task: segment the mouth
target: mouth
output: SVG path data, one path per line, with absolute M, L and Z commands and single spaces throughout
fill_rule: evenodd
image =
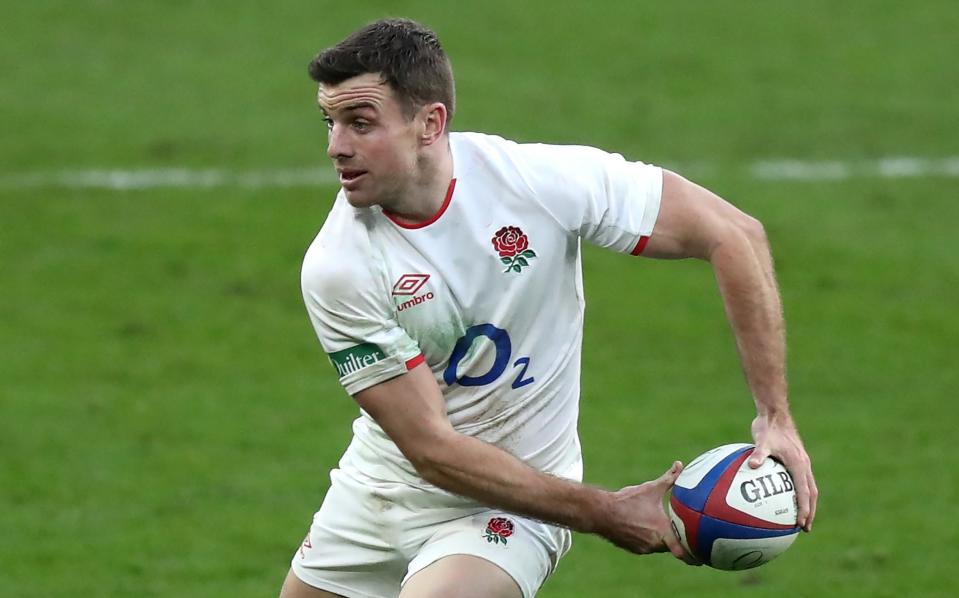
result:
M 341 184 L 345 189 L 350 190 L 356 187 L 358 180 L 368 172 L 366 171 L 355 169 L 343 169 L 338 170 L 339 180 Z

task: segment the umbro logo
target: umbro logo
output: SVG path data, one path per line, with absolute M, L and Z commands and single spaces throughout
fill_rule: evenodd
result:
M 397 296 L 405 296 L 414 295 L 430 278 L 430 274 L 403 274 L 394 285 L 392 291 L 392 295 Z
M 402 311 L 430 300 L 434 298 L 433 292 L 429 291 L 424 294 L 415 296 L 422 288 L 430 278 L 430 274 L 404 274 L 395 283 L 392 290 L 393 297 L 407 297 L 412 296 L 412 298 L 396 304 L 397 310 Z

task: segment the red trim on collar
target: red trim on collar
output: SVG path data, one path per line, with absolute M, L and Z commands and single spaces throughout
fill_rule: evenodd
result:
M 429 225 L 435 222 L 441 217 L 448 207 L 451 202 L 455 187 L 456 182 L 456 178 L 452 178 L 443 203 L 437 213 L 427 220 L 419 222 L 409 222 L 401 220 L 393 213 L 385 209 L 383 210 L 383 214 L 399 227 L 406 229 L 418 229 Z

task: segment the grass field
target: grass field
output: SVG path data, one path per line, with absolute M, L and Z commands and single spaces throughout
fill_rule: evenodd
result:
M 959 527 L 952 523 L 959 498 L 959 452 L 955 450 L 959 348 L 958 178 L 947 173 L 894 177 L 861 175 L 819 180 L 758 180 L 749 169 L 756 161 L 783 159 L 853 163 L 903 156 L 933 161 L 959 157 L 959 9 L 951 2 L 607 2 L 604 7 L 494 1 L 437 6 L 428 2 L 199 2 L 48 1 L 5 5 L 0 51 L 5 63 L 0 99 L 0 597 L 73 596 L 273 596 L 328 484 L 327 473 L 345 447 L 356 407 L 342 391 L 311 330 L 299 294 L 299 262 L 332 201 L 332 186 L 261 187 L 188 185 L 131 190 L 81 188 L 54 181 L 63 170 L 175 168 L 245 172 L 323 166 L 325 137 L 304 65 L 314 53 L 368 20 L 391 14 L 420 18 L 438 30 L 458 72 L 457 129 L 489 131 L 517 139 L 593 144 L 637 159 L 677 166 L 763 220 L 774 246 L 789 328 L 792 402 L 823 492 L 815 531 L 763 569 L 737 574 L 686 568 L 664 556 L 634 557 L 584 535 L 540 595 L 546 598 L 664 596 L 955 596 L 959 591 L 950 567 L 959 559 Z M 585 261 L 588 300 L 581 427 L 589 482 L 614 488 L 655 477 L 675 458 L 687 460 L 712 445 L 747 440 L 752 408 L 709 268 L 704 263 L 639 261 L 588 248 Z

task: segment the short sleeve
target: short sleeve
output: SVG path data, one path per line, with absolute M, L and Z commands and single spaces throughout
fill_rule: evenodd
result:
M 624 253 L 639 254 L 653 231 L 658 214 L 662 193 L 663 177 L 662 168 L 640 162 L 628 162 L 623 156 L 584 146 L 559 146 L 536 144 L 518 145 L 521 158 L 522 176 L 537 200 L 568 230 L 594 244 Z
M 369 268 L 370 260 L 361 259 L 340 247 L 338 252 L 322 242 L 322 232 L 306 254 L 301 275 L 302 292 L 308 313 L 321 344 L 346 391 L 351 395 L 404 373 L 423 360 L 419 348 L 395 319 L 391 305 L 385 299 L 390 297 Z

